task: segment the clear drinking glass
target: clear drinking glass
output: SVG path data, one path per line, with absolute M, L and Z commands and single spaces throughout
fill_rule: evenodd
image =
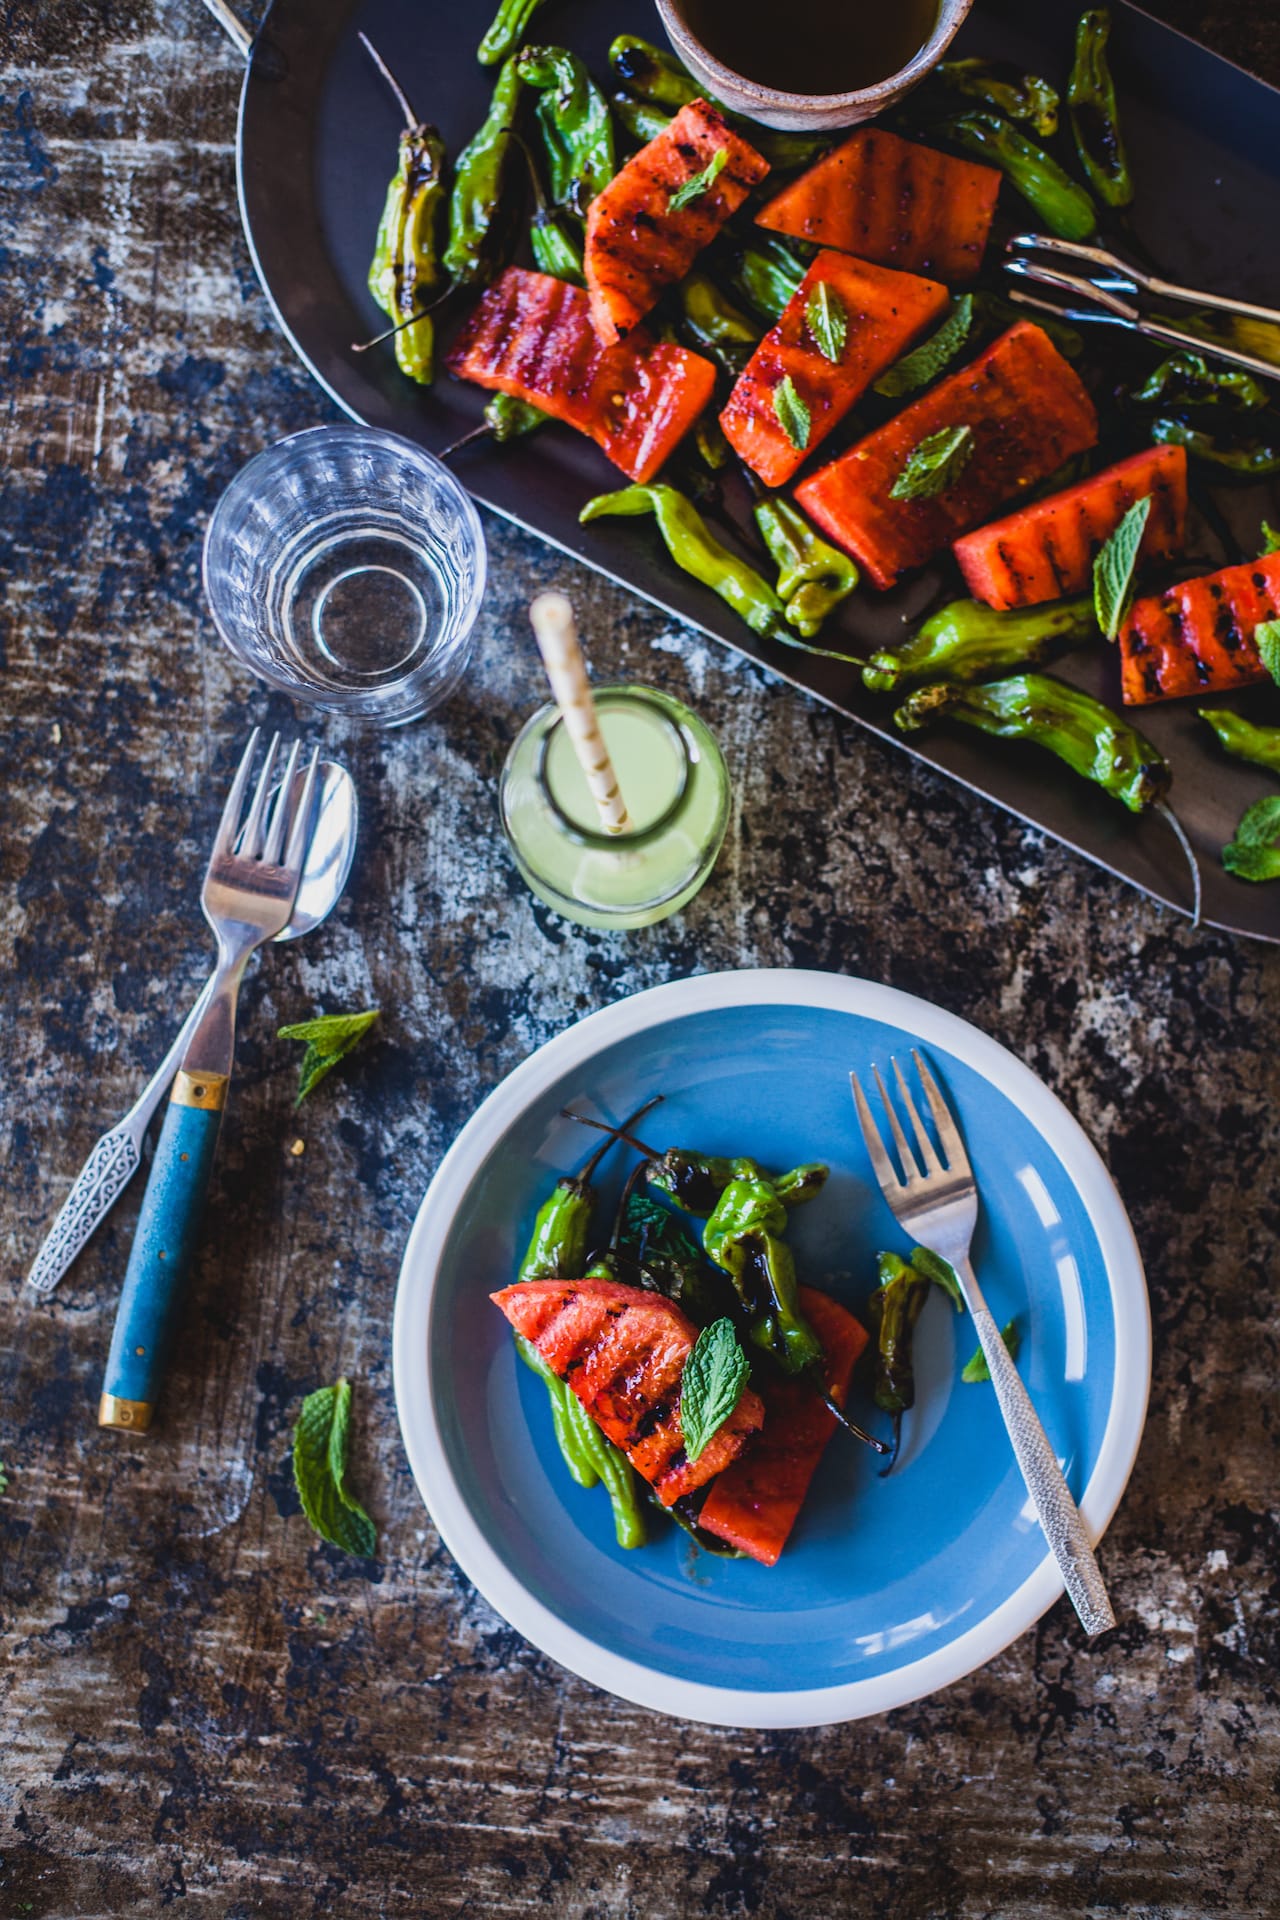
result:
M 313 706 L 393 726 L 418 718 L 451 696 L 468 666 L 487 571 L 484 537 L 475 507 L 448 469 L 426 451 L 399 436 L 353 424 L 319 427 L 290 436 L 250 460 L 222 495 L 209 524 L 204 547 L 204 584 L 218 632 L 234 655 L 270 684 Z
M 593 928 L 634 928 L 654 923 L 684 907 L 708 878 L 723 842 L 729 814 L 730 786 L 723 758 L 713 735 L 690 709 L 656 689 L 623 684 L 593 690 L 599 722 L 633 826 L 631 833 L 613 836 L 600 831 L 598 813 L 556 705 L 549 704 L 530 717 L 511 747 L 501 776 L 499 801 L 503 826 L 521 872 L 532 891 L 564 917 Z

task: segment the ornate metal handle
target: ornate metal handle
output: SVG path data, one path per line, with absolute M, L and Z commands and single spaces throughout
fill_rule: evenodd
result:
M 140 1164 L 139 1142 L 127 1119 L 101 1137 L 96 1143 L 42 1245 L 28 1276 L 30 1285 L 41 1293 L 51 1292 Z
M 1081 1515 L 1069 1490 L 1055 1454 L 989 1309 L 984 1305 L 973 1308 L 973 1318 L 1013 1449 L 1068 1593 L 1085 1628 L 1091 1637 L 1115 1626 L 1115 1616 Z

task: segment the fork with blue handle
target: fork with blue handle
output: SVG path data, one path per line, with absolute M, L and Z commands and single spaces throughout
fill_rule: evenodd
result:
M 149 1427 L 194 1254 L 232 1069 L 238 991 L 246 963 L 259 946 L 279 933 L 288 921 L 300 881 L 309 828 L 318 749 L 295 801 L 294 780 L 300 745 L 293 744 L 274 802 L 269 804 L 280 736 L 272 739 L 246 815 L 243 808 L 260 734 L 253 730 L 221 817 L 202 891 L 202 908 L 217 940 L 218 959 L 212 984 L 177 1071 L 151 1169 L 120 1299 L 99 1407 L 99 1425 L 143 1433 Z
M 896 1219 L 913 1240 L 950 1263 L 973 1321 L 1014 1453 L 1070 1598 L 1090 1637 L 1114 1627 L 1115 1618 L 1087 1531 L 1053 1449 L 984 1298 L 968 1255 L 978 1214 L 978 1189 L 957 1124 L 921 1054 L 913 1050 L 913 1059 L 933 1119 L 945 1164 L 924 1126 L 899 1065 L 892 1062 L 898 1090 L 916 1141 L 912 1149 L 877 1068 L 872 1068 L 897 1154 L 901 1176 L 884 1144 L 856 1072 L 849 1075 L 860 1126 L 880 1189 Z

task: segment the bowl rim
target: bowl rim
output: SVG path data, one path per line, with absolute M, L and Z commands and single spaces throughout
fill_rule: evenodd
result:
M 1150 1388 L 1152 1327 L 1142 1259 L 1122 1200 L 1097 1150 L 1059 1097 L 1008 1049 L 969 1022 L 910 993 L 856 977 L 810 970 L 745 969 L 700 974 L 638 992 L 583 1018 L 544 1043 L 492 1089 L 446 1153 L 420 1205 L 403 1257 L 393 1312 L 393 1385 L 404 1444 L 420 1495 L 451 1555 L 489 1604 L 533 1645 L 583 1679 L 639 1706 L 700 1723 L 751 1729 L 775 1729 L 834 1724 L 894 1709 L 960 1679 L 987 1662 L 1034 1624 L 1065 1590 L 1051 1552 L 999 1606 L 945 1646 L 889 1672 L 821 1688 L 769 1691 L 688 1681 L 619 1655 L 567 1624 L 524 1586 L 474 1521 L 450 1466 L 437 1416 L 429 1361 L 440 1263 L 461 1197 L 519 1116 L 554 1082 L 610 1045 L 683 1016 L 738 1006 L 785 1006 L 840 1011 L 902 1027 L 952 1054 L 998 1087 L 1049 1143 L 1090 1217 L 1107 1275 L 1116 1329 L 1111 1399 L 1098 1455 L 1080 1506 L 1093 1541 L 1101 1540 L 1124 1492 L 1140 1445 Z
M 860 106 L 888 104 L 915 84 L 939 62 L 972 9 L 975 0 L 940 0 L 936 23 L 928 39 L 907 64 L 870 86 L 829 94 L 800 93 L 767 87 L 721 62 L 694 33 L 685 18 L 681 0 L 655 0 L 664 29 L 677 53 L 684 57 L 691 48 L 710 73 L 723 93 L 735 93 L 770 111 L 833 113 Z M 745 110 L 737 102 L 729 101 L 736 111 Z

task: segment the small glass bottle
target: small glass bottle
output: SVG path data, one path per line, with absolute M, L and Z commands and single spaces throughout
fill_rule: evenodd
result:
M 502 823 L 523 878 L 536 895 L 567 918 L 593 928 L 632 928 L 652 924 L 679 910 L 699 891 L 716 861 L 727 826 L 730 791 L 725 763 L 714 737 L 696 715 L 670 696 L 651 688 L 621 684 L 593 690 L 599 721 L 633 828 L 621 836 L 602 833 L 591 794 L 556 705 L 550 703 L 531 716 L 512 745 L 502 772 L 499 799 Z

